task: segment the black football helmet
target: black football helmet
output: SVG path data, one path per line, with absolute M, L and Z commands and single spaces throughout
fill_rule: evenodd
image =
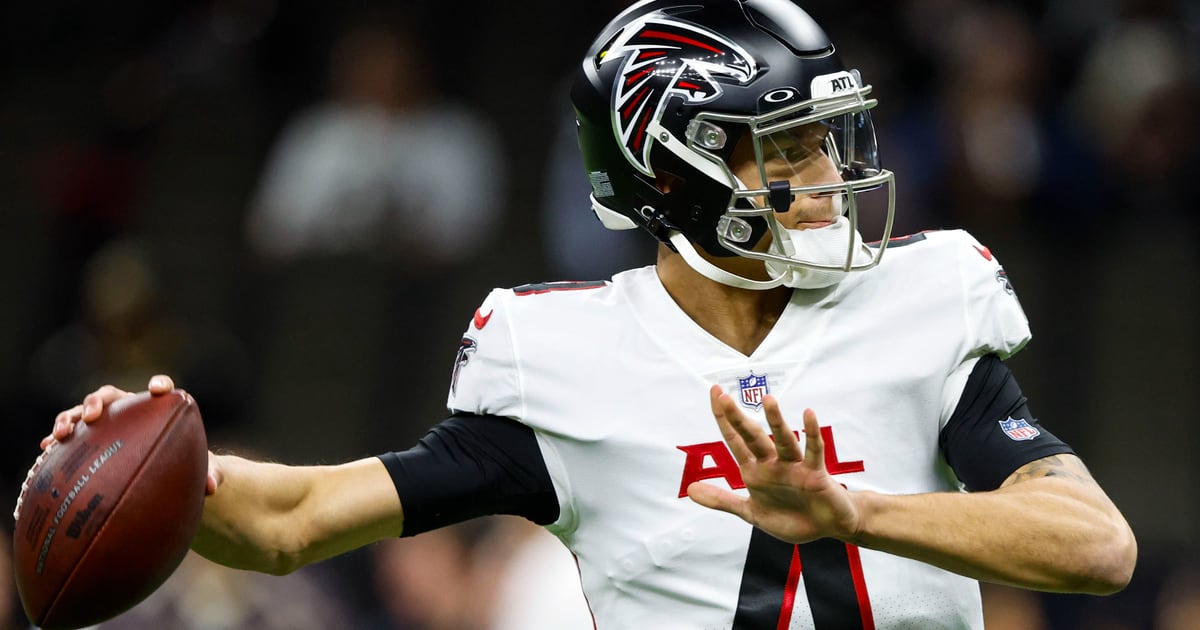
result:
M 890 234 L 894 208 L 893 175 L 881 167 L 869 110 L 876 105 L 856 70 L 844 68 L 826 34 L 808 14 L 788 0 L 646 0 L 629 7 L 606 26 L 586 54 L 572 88 L 583 160 L 592 188 L 592 207 L 606 227 L 613 229 L 643 228 L 681 253 L 698 272 L 726 284 L 758 289 L 787 283 L 787 275 L 798 270 L 839 273 L 871 268 L 879 262 Z M 796 231 L 782 229 L 774 212 L 786 212 L 797 195 L 831 196 L 849 228 L 840 232 L 846 256 L 812 258 L 793 243 Z M 840 176 L 841 182 L 805 186 L 771 174 L 765 165 L 772 160 L 794 160 L 801 138 L 817 138 L 816 143 Z M 880 247 L 867 249 L 858 235 L 858 192 L 887 188 L 887 210 Z M 773 280 L 765 283 L 734 276 L 699 257 L 693 245 L 714 257 L 741 256 L 763 260 Z M 740 181 L 730 166 L 735 147 L 750 141 L 758 167 L 757 181 Z M 769 231 L 773 235 L 770 247 L 754 249 Z

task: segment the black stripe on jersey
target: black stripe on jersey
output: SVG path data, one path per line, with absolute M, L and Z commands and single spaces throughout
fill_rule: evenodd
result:
M 778 627 L 790 570 L 796 545 L 782 541 L 755 527 L 749 542 L 732 630 L 746 630 L 773 629 Z
M 863 618 L 851 570 L 851 566 L 846 543 L 835 539 L 825 538 L 798 546 L 806 594 L 817 630 L 854 629 L 864 628 Z
M 939 446 L 943 457 L 970 491 L 983 491 L 996 489 L 1017 469 L 1029 462 L 1051 455 L 1074 452 L 1070 447 L 1040 425 L 1033 417 L 1021 390 L 1009 368 L 995 355 L 984 355 L 974 366 L 953 414 L 939 435 Z M 1022 420 L 1029 426 L 1024 429 L 1027 435 L 1032 427 L 1038 434 L 1031 439 L 1017 439 L 1007 433 L 1001 423 L 1013 419 Z
M 863 584 L 856 584 L 855 571 L 861 576 L 861 562 L 856 548 L 835 539 L 823 539 L 799 545 L 784 542 L 754 527 L 747 551 L 737 607 L 732 626 L 732 630 L 769 630 L 788 627 L 793 614 L 799 579 L 803 575 L 806 597 L 816 630 L 837 630 L 874 628 L 873 617 Z
M 919 233 L 889 238 L 887 248 L 889 249 L 901 247 L 926 240 L 926 232 L 918 232 Z M 882 241 L 867 242 L 868 247 L 879 247 Z
M 522 296 L 540 294 L 558 291 L 567 291 L 600 288 L 607 285 L 608 281 L 560 281 L 554 282 L 528 284 L 512 288 L 515 295 Z
M 406 451 L 388 453 L 380 456 L 396 487 L 404 513 L 403 536 L 411 536 L 440 527 L 485 515 L 506 514 L 522 516 L 542 526 L 554 522 L 559 516 L 558 500 L 533 430 L 509 418 L 458 413 L 435 426 L 412 448 Z

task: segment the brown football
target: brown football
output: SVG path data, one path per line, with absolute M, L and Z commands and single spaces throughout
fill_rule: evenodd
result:
M 94 423 L 77 425 L 73 436 L 48 448 L 33 464 L 14 511 L 13 561 L 17 586 L 29 621 L 45 629 L 82 627 L 99 623 L 131 608 L 159 587 L 181 563 L 195 534 L 204 505 L 207 464 L 207 444 L 201 416 L 192 397 L 180 389 L 158 397 L 143 393 L 114 401 Z

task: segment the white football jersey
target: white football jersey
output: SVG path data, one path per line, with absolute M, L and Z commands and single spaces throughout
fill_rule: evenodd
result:
M 721 343 L 685 315 L 663 288 L 653 266 L 624 272 L 606 284 L 561 283 L 493 291 L 480 306 L 463 339 L 447 404 L 452 410 L 511 417 L 534 429 L 560 504 L 560 518 L 548 528 L 576 555 L 584 589 L 598 628 L 813 628 L 874 626 L 880 628 L 983 628 L 977 582 L 917 561 L 826 540 L 796 547 L 766 536 L 734 516 L 701 507 L 685 497 L 686 486 L 697 479 L 726 488 L 742 488 L 741 478 L 713 419 L 707 394 L 711 384 L 719 384 L 765 425 L 761 402 L 767 392 L 778 398 L 785 418 L 796 428 L 806 406 L 816 411 L 825 438 L 829 470 L 849 489 L 904 494 L 962 490 L 940 453 L 937 440 L 963 389 L 968 365 L 986 352 L 1009 357 L 1030 339 L 1028 324 L 1005 273 L 989 251 L 963 231 L 924 233 L 892 242 L 880 266 L 822 290 L 797 290 L 770 334 L 749 357 Z

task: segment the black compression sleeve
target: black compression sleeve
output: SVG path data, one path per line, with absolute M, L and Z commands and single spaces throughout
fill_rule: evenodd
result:
M 1073 453 L 1071 448 L 1038 424 L 1030 412 L 1026 400 L 1010 370 L 996 355 L 987 355 L 979 359 L 974 367 L 954 412 L 939 436 L 939 446 L 943 455 L 960 480 L 973 492 L 997 489 L 1011 473 L 1026 463 L 1054 454 Z
M 435 426 L 412 448 L 406 451 L 388 453 L 380 456 L 396 486 L 404 514 L 403 536 L 409 536 L 484 515 L 507 514 L 522 516 L 541 525 L 552 523 L 559 516 L 559 506 L 554 488 L 533 432 L 529 427 L 508 418 L 458 413 Z

